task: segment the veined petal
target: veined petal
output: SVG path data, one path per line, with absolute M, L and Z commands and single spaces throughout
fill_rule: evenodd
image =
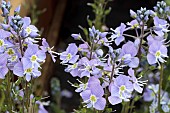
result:
M 74 77 L 75 77 L 79 75 L 79 73 L 78 69 L 74 69 L 69 73 Z
M 84 71 L 81 73 L 81 77 L 88 76 L 86 77 L 90 77 L 90 72 L 88 71 Z
M 94 108 L 98 110 L 104 110 L 105 106 L 106 106 L 106 102 L 105 97 L 104 99 L 103 97 L 96 100 L 98 101 L 94 104 Z
M 118 104 L 122 102 L 122 99 L 118 97 L 114 96 L 109 96 L 108 99 L 111 104 L 114 105 Z
M 25 58 L 23 56 L 22 60 L 23 64 L 23 68 L 24 70 L 30 68 L 32 68 L 32 62 L 29 60 L 31 59 Z
M 0 78 L 3 79 L 6 77 L 4 76 L 8 73 L 8 69 L 5 65 L 5 67 L 0 68 Z
M 147 60 L 150 65 L 154 64 L 158 61 L 156 61 L 156 57 L 153 55 L 149 53 L 147 56 Z
M 115 40 L 115 44 L 118 46 L 121 42 L 125 40 L 124 36 L 119 36 L 121 37 L 117 37 Z
M 39 61 L 40 59 L 40 62 L 44 61 L 46 57 L 46 55 L 44 51 L 40 50 L 36 53 L 36 54 L 38 58 Z
M 7 54 L 0 54 L 0 65 L 6 65 L 7 63 Z
M 127 43 L 122 46 L 122 52 L 125 54 L 129 54 L 133 57 L 136 56 L 137 52 L 137 48 L 136 48 L 134 43 L 130 41 L 127 42 Z
M 23 25 L 24 28 L 30 25 L 31 24 L 31 20 L 30 17 L 24 17 L 23 20 L 24 24 Z
M 42 72 L 38 71 L 38 68 L 34 68 L 33 75 L 33 77 L 37 78 L 38 77 L 42 74 L 40 73 Z
M 34 38 L 39 36 L 39 34 L 37 32 L 33 31 L 29 34 L 30 36 L 30 37 Z
M 81 91 L 80 95 L 84 101 L 88 100 L 89 98 L 90 100 L 91 92 L 90 90 L 86 90 L 82 92 Z
M 166 46 L 162 45 L 160 48 L 160 51 L 163 56 L 167 56 L 167 51 L 168 51 Z
M 137 57 L 133 57 L 135 58 L 132 58 L 130 63 L 129 64 L 128 63 L 129 67 L 134 68 L 138 67 L 139 63 L 139 59 Z
M 30 74 L 26 74 L 26 79 L 28 83 L 31 79 L 31 75 Z
M 94 77 L 90 77 L 88 81 L 88 86 L 90 87 L 94 85 L 100 85 L 100 80 L 97 78 L 93 76 Z
M 24 74 L 23 66 L 21 62 L 18 62 L 14 67 L 13 72 L 14 74 L 20 77 L 22 77 Z
M 149 52 L 155 54 L 159 49 L 160 51 L 160 48 L 162 44 L 162 43 L 158 41 L 154 41 L 149 47 Z
M 119 96 L 119 88 L 117 86 L 113 85 L 111 87 L 111 96 Z
M 26 50 L 24 54 L 24 57 L 30 57 L 34 54 L 36 54 L 39 49 L 38 50 L 38 45 L 34 44 L 29 44 L 27 49 Z
M 77 54 L 78 50 L 78 49 L 75 43 L 71 43 L 71 45 L 70 43 L 66 50 L 67 53 L 69 53 L 74 56 L 75 55 Z
M 104 91 L 101 85 L 100 84 L 98 85 L 92 85 L 88 88 L 90 89 L 92 94 L 93 94 L 97 97 L 102 97 L 104 95 Z
M 136 91 L 140 93 L 142 93 L 143 89 L 144 88 L 142 88 L 136 83 L 134 83 L 133 86 Z
M 78 60 L 79 56 L 80 55 L 75 55 L 77 56 L 74 56 L 69 60 L 70 61 L 68 62 L 73 64 Z

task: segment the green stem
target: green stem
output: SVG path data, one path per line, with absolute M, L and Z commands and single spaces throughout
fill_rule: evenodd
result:
M 89 58 L 91 61 L 92 57 L 94 45 L 94 42 L 92 42 L 92 44 L 90 45 L 92 45 L 90 53 L 90 58 Z
M 129 106 L 130 102 L 126 102 L 125 107 L 125 112 L 123 113 L 128 113 L 129 109 Z
M 22 112 L 25 113 L 25 92 L 24 95 L 22 99 Z M 24 83 L 25 85 L 24 81 L 25 81 L 23 78 L 21 84 L 24 92 L 25 88 L 24 90 Z
M 127 34 L 122 34 L 125 36 L 130 37 L 136 39 L 138 38 L 135 36 L 134 36 Z
M 128 113 L 132 113 L 133 108 L 135 101 L 133 98 L 131 105 L 130 106 L 130 112 Z
M 162 112 L 161 107 L 161 103 L 160 105 L 161 101 L 161 92 L 162 88 L 163 76 L 163 72 L 164 68 L 163 63 L 161 64 L 160 75 L 159 87 L 158 94 L 158 109 L 161 113 Z
M 29 110 L 29 98 L 28 85 L 26 80 L 25 85 L 25 91 L 26 101 L 25 105 L 28 112 Z
M 122 104 L 122 108 L 121 113 L 125 113 L 125 104 L 127 103 L 123 102 Z
M 7 99 L 7 108 L 10 113 L 12 113 L 12 104 L 11 101 L 12 103 L 11 98 L 11 94 L 10 96 L 11 92 L 11 88 L 10 77 L 10 72 L 8 72 L 7 77 L 7 95 L 6 93 Z

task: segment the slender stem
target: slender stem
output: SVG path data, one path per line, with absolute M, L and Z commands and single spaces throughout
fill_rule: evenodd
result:
M 121 113 L 125 113 L 125 104 L 127 103 L 123 102 L 122 104 L 122 108 Z
M 90 59 L 89 57 L 90 61 L 92 59 L 92 55 L 93 49 L 94 44 L 92 42 L 92 45 L 90 53 Z
M 126 102 L 125 106 L 125 110 L 124 113 L 128 113 L 129 109 L 129 106 L 130 102 Z
M 26 108 L 28 112 L 29 109 L 29 95 L 27 82 L 26 80 L 25 85 L 25 90 L 26 102 Z
M 135 28 L 136 36 L 139 37 L 139 35 L 137 29 L 138 28 Z
M 128 113 L 132 113 L 134 104 L 135 102 L 135 100 L 133 99 L 131 104 L 130 107 L 130 112 Z
M 140 62 L 141 61 L 141 57 L 142 51 L 141 53 L 142 42 L 143 38 L 149 34 L 144 34 L 144 25 L 145 27 L 144 21 L 141 29 L 140 39 L 140 43 L 137 56 L 138 56 Z M 135 100 L 133 99 L 131 104 L 130 105 L 130 113 L 133 111 L 133 106 L 135 102 Z M 135 29 L 137 37 L 139 37 L 139 35 L 137 29 Z
M 22 101 L 22 112 L 25 113 L 25 106 L 27 110 L 26 111 L 28 110 L 27 105 L 24 105 L 27 104 L 27 96 L 26 91 L 25 93 L 24 88 L 26 88 L 25 90 L 27 90 L 27 82 L 23 79 L 22 84 L 23 89 L 24 93 L 24 95 Z M 17 33 L 19 37 L 18 38 L 20 49 L 22 57 L 24 56 L 23 45 L 22 44 L 22 40 L 19 34 L 19 30 Z M 26 83 L 25 84 L 25 82 L 26 82 Z M 26 102 L 26 103 L 25 103 L 25 102 Z
M 114 75 L 114 71 L 115 65 L 114 66 L 113 64 L 112 69 L 110 80 L 110 84 L 111 83 Z
M 162 88 L 163 76 L 163 72 L 164 68 L 163 63 L 161 64 L 160 75 L 159 87 L 158 94 L 158 109 L 161 113 L 161 103 L 160 105 L 161 101 L 161 92 Z
M 22 112 L 25 113 L 25 92 L 24 95 L 22 99 Z M 21 84 L 24 92 L 24 80 L 25 82 L 24 78 L 22 81 L 22 84 Z
M 124 34 L 122 35 L 126 36 L 136 39 L 138 37 L 134 36 L 128 34 Z
M 8 72 L 7 77 L 7 104 L 8 108 L 7 108 L 10 113 L 12 113 L 12 108 L 11 97 L 10 93 L 11 95 L 11 90 L 10 77 L 10 72 Z
M 140 61 L 141 59 L 141 52 L 142 42 L 144 35 L 144 21 L 141 29 L 140 42 L 139 48 L 138 51 L 138 57 Z
M 19 37 L 19 42 L 21 53 L 22 57 L 24 54 L 22 44 L 20 35 Z

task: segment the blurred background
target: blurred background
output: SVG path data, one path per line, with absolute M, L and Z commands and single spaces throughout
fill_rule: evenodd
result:
M 83 31 L 77 26 L 81 25 L 82 27 L 89 28 L 86 19 L 88 15 L 92 21 L 95 17 L 91 7 L 86 4 L 91 2 L 92 4 L 93 0 L 11 0 L 13 8 L 14 10 L 19 4 L 22 7 L 21 12 L 21 16 L 30 16 L 32 20 L 32 24 L 34 24 L 38 27 L 42 34 L 42 37 L 45 37 L 51 46 L 55 46 L 55 51 L 60 52 L 64 51 L 68 44 L 68 43 L 75 42 L 71 36 L 72 33 L 80 33 Z M 76 79 L 64 71 L 64 66 L 60 65 L 59 58 L 57 58 L 57 62 L 54 64 L 51 60 L 49 57 L 43 67 L 43 73 L 41 77 L 37 79 L 36 86 L 36 90 L 35 95 L 42 95 L 45 97 L 47 97 L 45 101 L 51 101 L 50 105 L 47 108 L 50 113 L 68 113 L 73 111 L 73 109 L 78 109 L 79 103 L 80 105 L 79 98 L 79 94 L 74 93 L 74 89 L 68 82 L 68 80 L 73 83 L 77 82 Z M 141 8 L 139 7 L 145 7 L 151 10 L 158 0 L 113 0 L 108 3 L 107 7 L 111 7 L 112 9 L 110 13 L 106 18 L 104 25 L 109 28 L 115 28 L 120 25 L 121 22 L 125 23 L 130 21 L 131 19 L 129 15 L 129 9 L 136 10 Z

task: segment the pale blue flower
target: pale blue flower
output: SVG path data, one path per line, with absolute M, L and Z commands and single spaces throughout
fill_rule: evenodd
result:
M 158 41 L 156 41 L 152 43 L 149 47 L 149 52 L 147 56 L 147 60 L 150 65 L 156 64 L 156 63 L 160 64 L 160 61 L 162 63 L 167 62 L 162 58 L 168 57 L 167 54 L 167 47 L 160 42 Z
M 134 68 L 138 67 L 139 63 L 139 59 L 136 57 L 134 56 L 136 56 L 138 51 L 137 52 L 137 48 L 136 48 L 134 43 L 130 41 L 127 42 L 127 43 L 122 46 L 122 48 L 121 53 L 119 57 L 124 63 L 125 64 L 132 68 Z
M 130 97 L 131 99 L 131 94 L 133 90 L 133 85 L 131 81 L 130 83 L 130 77 L 123 75 L 119 75 L 116 79 L 115 77 L 113 84 L 112 83 L 110 87 L 111 91 L 111 96 L 108 97 L 109 102 L 113 105 L 121 103 L 124 99 L 124 101 L 129 101 Z
M 125 40 L 125 36 L 124 38 L 123 33 L 126 29 L 125 30 L 126 26 L 124 23 L 120 23 L 122 24 L 114 30 L 113 29 L 111 30 L 115 32 L 111 35 L 111 39 L 114 40 L 115 38 L 115 44 L 118 46 L 121 42 Z
M 104 97 L 103 99 L 104 91 L 101 85 L 100 86 L 100 82 L 97 78 L 93 77 L 88 81 L 88 86 L 87 90 L 84 91 L 80 93 L 80 94 L 83 99 L 83 103 L 87 104 L 85 105 L 87 108 L 91 108 L 92 107 L 98 110 L 104 110 L 104 109 L 106 105 L 106 101 Z
M 62 52 L 60 55 L 60 60 L 62 60 L 62 63 L 72 63 L 73 64 L 78 60 L 79 56 L 80 55 L 76 55 L 78 51 L 78 49 L 75 43 L 73 43 L 69 44 L 69 45 L 66 50 L 67 51 Z

